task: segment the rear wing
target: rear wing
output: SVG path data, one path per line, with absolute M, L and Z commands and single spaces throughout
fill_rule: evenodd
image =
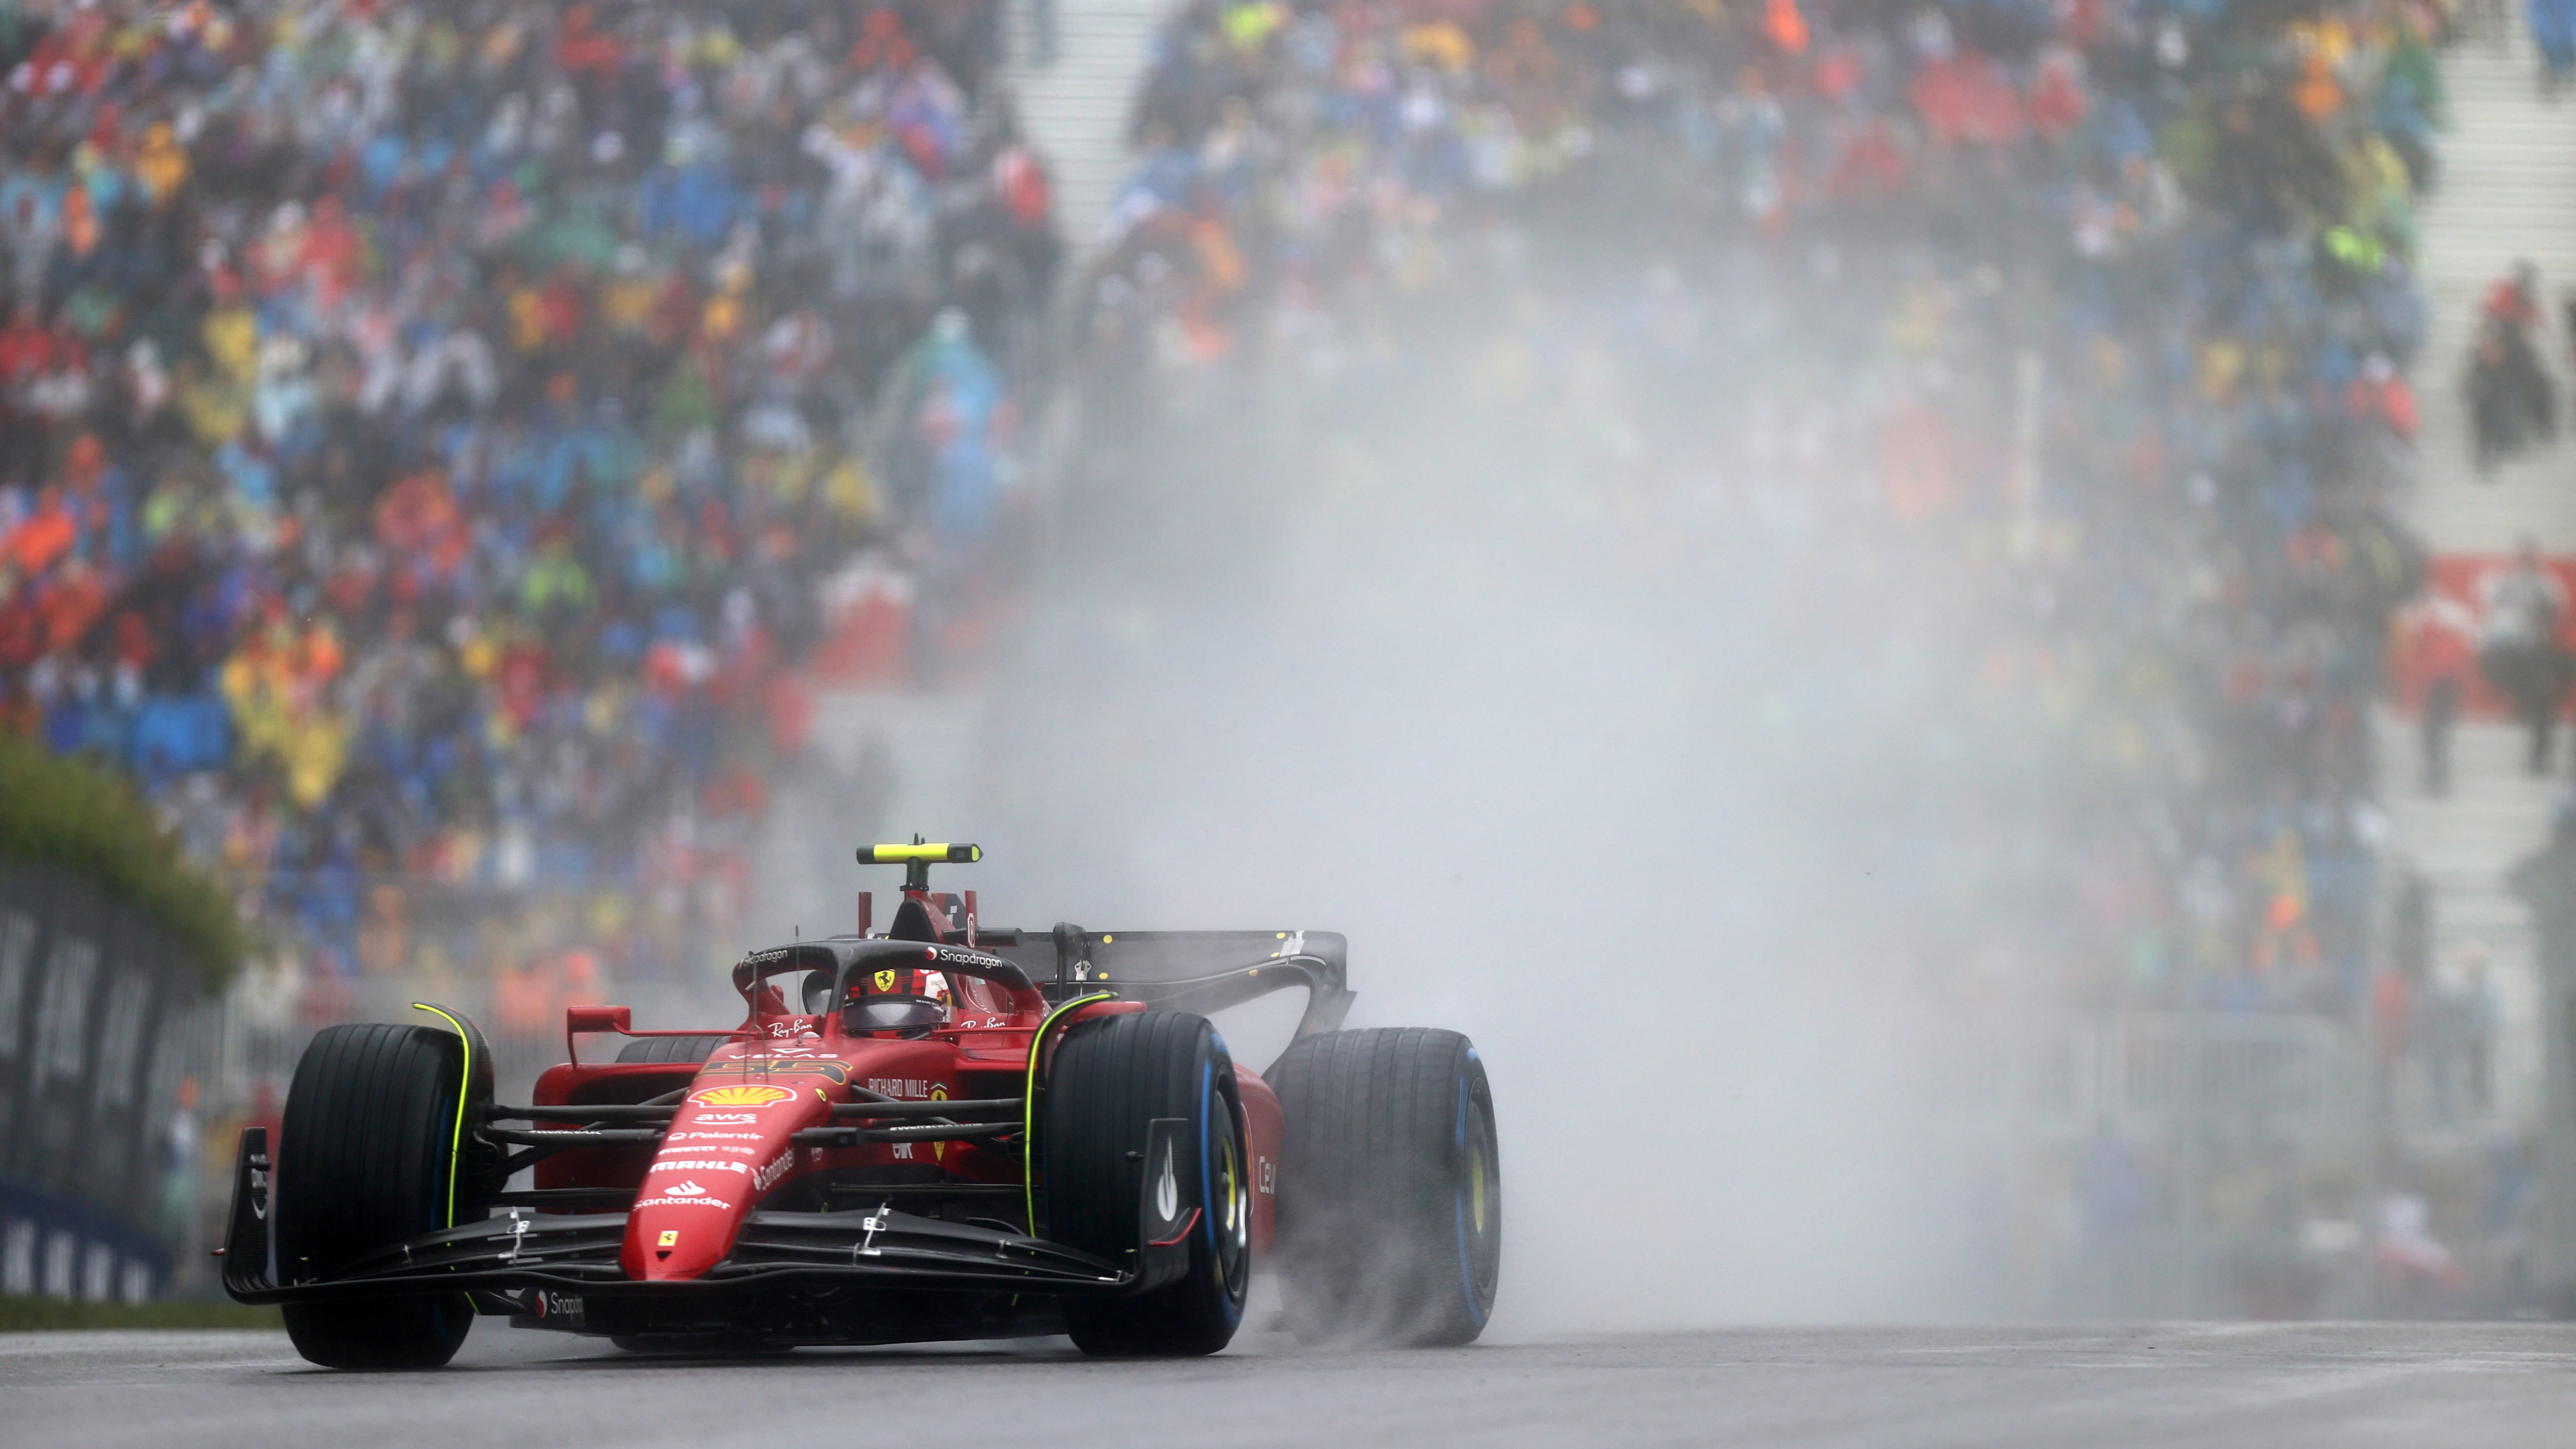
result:
M 1347 940 L 1341 933 L 1317 931 L 1090 931 L 1061 922 L 1048 931 L 984 929 L 978 933 L 978 947 L 1016 962 L 1057 1001 L 1104 990 L 1152 1007 L 1210 1014 L 1282 989 L 1303 986 L 1309 994 L 1296 1037 L 1337 1029 L 1356 998 L 1347 981 Z

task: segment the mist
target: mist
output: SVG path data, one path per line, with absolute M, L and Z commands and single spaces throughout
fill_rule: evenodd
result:
M 1500 1116 L 1509 1222 L 1497 1333 L 1975 1313 L 1995 1296 L 1944 1121 L 1924 1089 L 1965 1055 L 1919 977 L 1972 892 L 1957 887 L 1976 781 L 2028 773 L 2025 750 L 1939 683 L 1973 608 L 1923 571 L 1920 544 L 1833 522 L 1866 488 L 1831 472 L 1831 450 L 1793 458 L 1759 388 L 1672 439 L 1556 448 L 1566 395 L 1479 400 L 1468 391 L 1479 326 L 1456 328 L 1458 366 L 1407 366 L 1366 378 L 1369 407 L 1298 411 L 1310 379 L 1254 381 L 1156 401 L 1152 427 L 1110 430 L 1072 477 L 1024 624 L 1025 647 L 981 688 L 958 796 L 908 783 L 885 827 L 984 844 L 973 878 L 988 922 L 1114 929 L 1332 929 L 1350 937 L 1356 1025 L 1431 1025 L 1468 1032 L 1488 1061 Z M 1258 1069 L 1283 1047 L 1294 1010 L 1253 1007 L 1223 1019 L 1239 1060 Z M 1736 326 L 1777 325 L 1793 314 L 1747 303 Z

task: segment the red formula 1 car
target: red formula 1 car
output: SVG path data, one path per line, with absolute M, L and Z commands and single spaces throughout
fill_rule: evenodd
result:
M 1255 1265 L 1277 1269 L 1288 1323 L 1306 1338 L 1456 1345 L 1481 1333 L 1499 1281 L 1500 1201 L 1494 1116 L 1484 1069 L 1467 1038 L 1444 1030 L 1336 1030 L 1350 1005 L 1344 937 L 1324 932 L 1101 932 L 980 927 L 974 899 L 929 891 L 930 864 L 978 860 L 976 846 L 915 843 L 862 849 L 860 862 L 907 866 L 901 902 L 885 932 L 841 937 L 761 950 L 732 969 L 747 1017 L 731 1031 L 634 1032 L 625 1007 L 572 1008 L 565 1063 L 543 1072 L 527 1106 L 494 1102 L 489 1052 L 470 1020 L 429 1005 L 448 1025 L 347 1025 L 318 1033 L 297 1067 L 274 1152 L 259 1127 L 243 1133 L 224 1261 L 225 1287 L 240 1302 L 281 1304 L 295 1346 L 314 1363 L 352 1369 L 435 1367 L 451 1358 L 476 1313 L 508 1315 L 514 1324 L 699 1351 L 1067 1333 L 1089 1354 L 1197 1355 L 1223 1348 L 1238 1330 Z M 1291 986 L 1309 993 L 1294 1041 L 1263 1076 L 1237 1065 L 1206 1014 Z M 630 1037 L 613 1061 L 581 1060 L 579 1036 Z

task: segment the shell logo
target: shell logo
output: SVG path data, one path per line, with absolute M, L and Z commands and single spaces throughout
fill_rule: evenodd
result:
M 792 1099 L 797 1093 L 785 1088 L 766 1085 L 737 1085 L 703 1089 L 692 1093 L 688 1100 L 696 1105 L 712 1107 L 764 1107 Z

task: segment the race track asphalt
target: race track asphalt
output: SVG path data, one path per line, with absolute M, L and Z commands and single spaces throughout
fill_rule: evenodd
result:
M 2097 1449 L 2101 1446 L 2405 1449 L 2576 1445 L 2576 1327 L 2548 1324 L 2164 1325 L 2106 1327 L 1758 1329 L 1575 1339 L 1408 1353 L 1308 1352 L 1267 1334 L 1215 1358 L 1179 1363 L 1087 1362 L 1059 1339 L 1013 1348 L 805 1350 L 765 1362 L 641 1358 L 483 1321 L 455 1367 L 433 1374 L 350 1376 L 308 1369 L 279 1335 L 250 1333 L 91 1333 L 0 1336 L 0 1445 L 380 1449 L 401 1445 L 759 1445 L 766 1449 L 935 1449 L 978 1443 L 1015 1446 L 1754 1445 Z

